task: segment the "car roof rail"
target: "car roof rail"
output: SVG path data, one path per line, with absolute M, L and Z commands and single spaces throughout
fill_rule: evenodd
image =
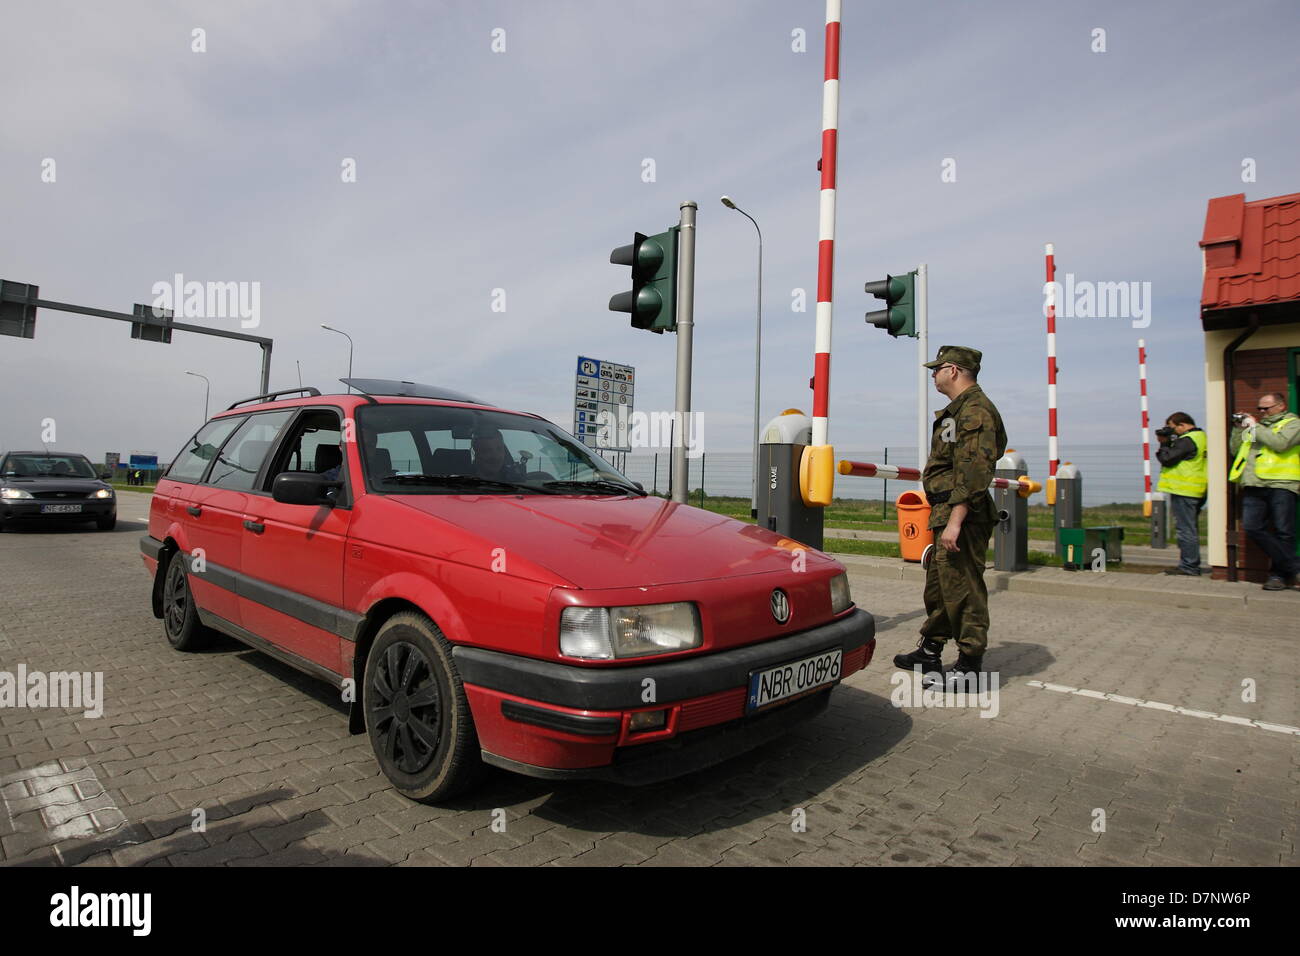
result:
M 313 387 L 298 387 L 279 390 L 237 401 L 228 406 L 226 410 L 230 410 L 244 404 L 253 403 L 258 403 L 274 399 L 283 395 L 298 393 L 304 393 L 308 397 L 317 397 L 321 395 L 320 391 Z

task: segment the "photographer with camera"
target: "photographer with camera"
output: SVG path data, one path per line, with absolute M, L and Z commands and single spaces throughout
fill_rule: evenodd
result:
M 1180 561 L 1177 567 L 1168 569 L 1163 573 L 1200 576 L 1199 512 L 1204 505 L 1208 482 L 1206 460 L 1206 435 L 1185 412 L 1175 412 L 1166 419 L 1165 427 L 1156 430 L 1160 445 L 1156 453 L 1161 469 L 1157 490 L 1168 494 L 1176 524 L 1176 536 L 1180 553 Z
M 1300 490 L 1300 419 L 1290 412 L 1281 395 L 1267 392 L 1258 399 L 1259 421 L 1246 412 L 1232 415 L 1234 425 L 1229 447 L 1238 449 L 1228 479 L 1241 485 L 1242 527 L 1249 538 L 1270 557 L 1270 575 L 1262 587 L 1266 590 L 1281 590 L 1296 586 L 1300 565 L 1295 553 L 1295 527 L 1297 495 Z

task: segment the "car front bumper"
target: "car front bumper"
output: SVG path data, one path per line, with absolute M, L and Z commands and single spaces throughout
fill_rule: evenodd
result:
M 116 508 L 116 498 L 108 499 L 88 499 L 68 502 L 58 501 L 15 499 L 0 499 L 0 521 L 65 521 L 72 522 L 97 520 L 115 514 Z M 80 505 L 81 510 L 77 512 L 42 512 L 42 507 L 48 505 Z
M 867 665 L 875 649 L 874 618 L 856 608 L 839 619 L 798 634 L 695 657 L 617 667 L 580 667 L 462 646 L 453 651 L 471 707 L 485 762 L 544 779 L 591 778 L 634 784 L 650 783 L 701 769 L 756 747 L 825 710 L 834 684 Z M 751 673 L 795 661 L 835 648 L 843 650 L 839 680 L 751 714 L 745 712 Z M 632 714 L 663 710 L 663 727 L 640 731 L 631 727 Z

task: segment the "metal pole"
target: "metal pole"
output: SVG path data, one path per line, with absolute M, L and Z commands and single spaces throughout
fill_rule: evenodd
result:
M 928 267 L 926 263 L 922 263 L 918 266 L 915 290 L 916 298 L 916 326 L 920 359 L 918 363 L 918 412 L 917 431 L 918 453 L 918 468 L 924 469 L 928 460 L 928 444 L 927 439 L 930 433 L 930 419 L 928 409 L 928 397 L 930 392 L 929 371 L 923 364 L 929 360 L 928 341 Z
M 184 373 L 192 376 L 202 378 L 205 383 L 205 404 L 204 421 L 207 422 L 209 415 L 209 406 L 210 382 L 207 376 L 186 369 Z
M 752 474 L 751 517 L 756 519 L 758 511 L 758 492 L 760 413 L 761 351 L 762 321 L 762 279 L 763 245 L 761 230 L 756 220 L 752 216 L 736 205 L 730 197 L 724 195 L 720 201 L 726 206 L 740 213 L 752 222 L 758 234 L 758 273 L 756 323 L 754 409 L 753 417 L 754 424 Z
M 262 352 L 262 360 L 260 384 L 260 394 L 264 395 L 270 393 L 269 384 L 270 369 L 272 350 L 272 344 L 269 340 L 261 344 Z
M 887 479 L 883 481 L 882 490 L 882 522 L 887 521 L 887 505 L 888 491 L 887 487 L 888 483 Z M 884 464 L 888 464 L 888 447 L 884 448 Z
M 352 378 L 353 340 L 349 334 L 339 329 L 329 326 L 325 324 L 321 324 L 321 328 L 326 330 L 335 332 L 344 336 L 348 340 L 349 345 L 348 379 Z M 349 395 L 351 392 L 351 385 L 348 385 L 347 390 Z
M 693 303 L 697 204 L 691 200 L 680 204 L 678 264 L 677 367 L 676 371 L 675 438 L 672 450 L 672 498 L 674 502 L 685 504 L 688 498 L 688 483 L 686 449 L 688 425 L 691 407 L 692 339 L 693 331 Z

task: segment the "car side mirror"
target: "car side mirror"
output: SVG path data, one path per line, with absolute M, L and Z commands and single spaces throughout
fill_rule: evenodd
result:
M 645 490 L 643 484 L 637 481 L 633 481 L 632 484 L 640 491 L 644 492 Z
M 106 471 L 100 474 L 100 480 L 107 482 L 111 480 L 113 476 L 111 472 Z
M 328 479 L 317 472 L 284 472 L 276 476 L 273 482 L 272 493 L 273 500 L 282 503 L 313 506 L 325 505 L 332 507 L 335 503 L 333 491 L 341 487 L 342 481 L 335 479 Z

